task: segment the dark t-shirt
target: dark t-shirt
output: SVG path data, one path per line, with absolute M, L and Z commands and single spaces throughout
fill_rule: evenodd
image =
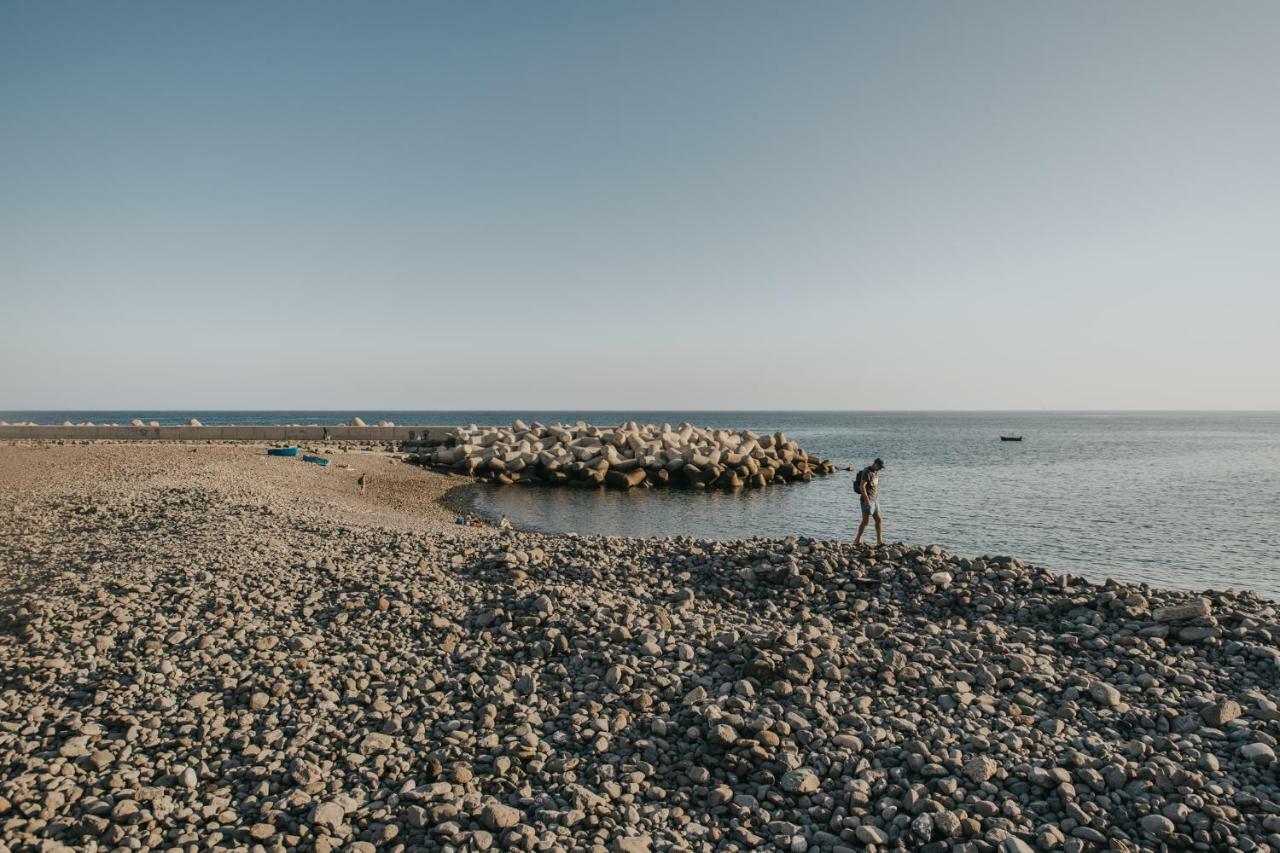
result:
M 855 482 L 855 489 L 861 497 L 862 491 L 862 483 L 866 482 L 866 493 L 868 498 L 872 501 L 878 500 L 878 472 L 874 471 L 870 465 L 860 471 L 856 477 Z

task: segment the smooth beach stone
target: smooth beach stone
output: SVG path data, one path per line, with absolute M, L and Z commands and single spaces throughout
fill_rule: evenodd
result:
M 1219 728 L 1241 716 L 1242 712 L 1241 706 L 1233 700 L 1229 699 L 1207 705 L 1201 709 L 1200 714 L 1208 725 Z
M 1111 707 L 1119 705 L 1121 698 L 1121 694 L 1119 690 L 1112 685 L 1101 681 L 1094 681 L 1089 688 L 1089 694 L 1098 704 Z
M 1158 608 L 1152 611 L 1152 619 L 1157 622 L 1165 623 L 1183 621 L 1207 617 L 1212 609 L 1209 600 L 1202 597 L 1187 603 Z
M 793 793 L 810 793 L 819 790 L 819 779 L 813 771 L 807 768 L 800 768 L 790 771 L 782 777 L 781 784 L 783 790 Z

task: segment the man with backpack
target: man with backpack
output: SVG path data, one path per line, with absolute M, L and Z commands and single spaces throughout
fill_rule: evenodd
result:
M 862 515 L 860 524 L 854 540 L 854 545 L 861 545 L 861 539 L 870 519 L 874 518 L 877 538 L 877 547 L 883 546 L 882 527 L 882 519 L 878 502 L 879 472 L 885 467 L 882 459 L 876 458 L 872 464 L 859 471 L 855 477 L 854 487 L 859 496 Z

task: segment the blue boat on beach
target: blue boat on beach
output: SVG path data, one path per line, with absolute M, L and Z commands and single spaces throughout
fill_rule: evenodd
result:
M 307 462 L 323 466 L 329 465 L 330 461 L 329 459 L 319 456 L 311 455 L 304 455 L 302 458 L 304 462 Z
M 291 447 L 275 448 L 268 448 L 267 452 L 269 456 L 292 457 L 299 455 L 299 448 L 295 446 Z

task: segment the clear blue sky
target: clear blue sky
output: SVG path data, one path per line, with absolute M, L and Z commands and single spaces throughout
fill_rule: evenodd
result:
M 1251 3 L 661 3 L 0 2 L 0 408 L 266 408 L 1280 408 L 1280 3 Z

